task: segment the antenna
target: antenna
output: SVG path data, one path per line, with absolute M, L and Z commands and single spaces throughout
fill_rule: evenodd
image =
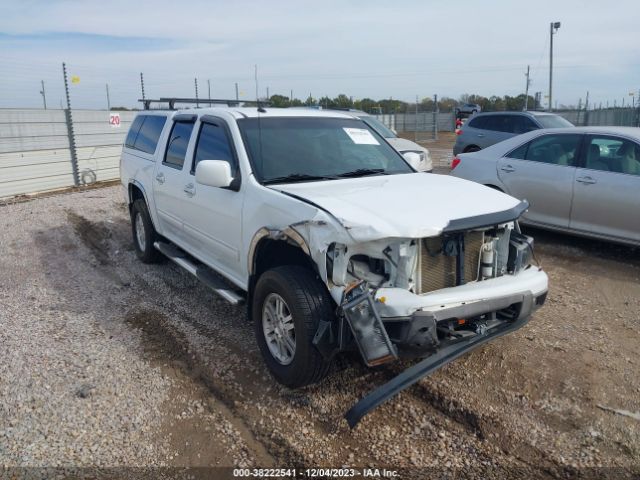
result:
M 258 112 L 263 113 L 267 111 L 261 106 L 259 98 L 259 91 L 258 72 L 258 68 L 256 63 L 254 66 L 255 88 L 257 108 Z

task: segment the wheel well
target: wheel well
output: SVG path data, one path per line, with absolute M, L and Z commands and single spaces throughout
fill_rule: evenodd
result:
M 314 271 L 318 271 L 315 265 L 311 259 L 301 248 L 283 240 L 276 240 L 265 238 L 257 245 L 254 256 L 253 263 L 253 274 L 256 279 L 264 272 L 276 266 L 291 265 L 297 265 L 309 268 Z
M 468 145 L 463 151 L 463 153 L 467 153 L 474 149 L 480 150 L 480 147 L 476 145 Z
M 250 260 L 252 263 L 250 270 L 252 272 L 249 278 L 247 301 L 247 313 L 249 320 L 252 315 L 252 299 L 255 286 L 259 277 L 266 271 L 277 266 L 288 265 L 298 265 L 309 269 L 314 272 L 318 272 L 315 264 L 307 254 L 300 247 L 290 243 L 285 240 L 276 240 L 268 238 L 263 238 L 257 245 L 252 259 Z
M 142 191 L 139 187 L 134 184 L 129 184 L 129 206 L 131 206 L 136 200 L 141 199 L 145 202 L 146 200 Z

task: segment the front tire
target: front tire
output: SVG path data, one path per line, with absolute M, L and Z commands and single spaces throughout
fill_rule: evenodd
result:
M 252 313 L 257 343 L 267 367 L 278 382 L 290 388 L 296 388 L 318 382 L 327 375 L 331 362 L 325 359 L 312 342 L 320 320 L 330 320 L 334 314 L 333 302 L 325 287 L 314 272 L 301 266 L 282 266 L 267 271 L 261 275 L 256 285 L 252 302 Z
M 133 204 L 131 208 L 131 220 L 133 240 L 136 253 L 139 259 L 144 263 L 156 263 L 160 261 L 162 257 L 159 251 L 155 249 L 154 244 L 158 237 L 149 214 L 145 201 L 141 199 L 137 199 Z

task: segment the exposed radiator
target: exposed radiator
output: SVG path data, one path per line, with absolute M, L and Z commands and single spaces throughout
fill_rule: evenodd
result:
M 421 244 L 419 268 L 420 274 L 420 285 L 419 292 L 424 293 L 456 285 L 456 256 L 446 256 L 443 252 L 443 236 L 422 239 Z M 464 273 L 465 282 L 470 282 L 477 279 L 480 252 L 484 236 L 483 231 L 465 232 L 464 236 L 465 250 Z

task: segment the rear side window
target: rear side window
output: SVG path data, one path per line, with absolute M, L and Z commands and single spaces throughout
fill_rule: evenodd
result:
M 145 116 L 144 121 L 135 140 L 134 147 L 136 149 L 151 154 L 155 152 L 162 130 L 166 122 L 166 117 L 162 116 L 152 116 Z
M 482 129 L 486 129 L 486 123 L 487 117 L 477 117 L 472 119 L 471 119 L 468 124 L 469 127 L 473 128 Z
M 125 146 L 129 148 L 134 148 L 135 141 L 138 134 L 141 126 L 144 120 L 144 116 L 138 115 L 134 120 L 131 125 L 125 141 Z
M 510 158 L 522 159 L 532 161 L 563 166 L 575 166 L 577 158 L 577 153 L 581 135 L 567 134 L 559 135 L 543 135 L 516 149 L 506 156 Z
M 512 133 L 516 134 L 520 134 L 529 132 L 535 130 L 539 128 L 531 119 L 523 115 L 513 116 Z
M 203 123 L 199 135 L 195 151 L 193 164 L 190 172 L 194 174 L 197 163 L 203 160 L 222 160 L 226 161 L 230 164 L 232 172 L 235 172 L 236 163 L 229 138 L 225 129 L 223 126 L 211 123 Z
M 184 162 L 189 141 L 194 126 L 194 122 L 175 122 L 173 125 L 163 163 L 174 168 L 182 169 Z
M 490 130 L 503 132 L 508 133 L 512 133 L 514 128 L 514 123 L 517 117 L 513 115 L 495 115 L 488 118 L 488 124 L 485 128 Z

